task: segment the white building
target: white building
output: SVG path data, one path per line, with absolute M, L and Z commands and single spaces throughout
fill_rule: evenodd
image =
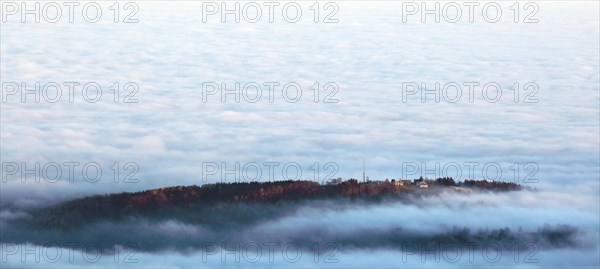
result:
M 337 185 L 342 183 L 342 178 L 340 177 L 338 178 L 332 179 L 331 178 L 329 182 L 327 182 L 327 185 Z

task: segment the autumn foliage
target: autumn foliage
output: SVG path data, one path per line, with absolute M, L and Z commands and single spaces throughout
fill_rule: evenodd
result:
M 163 188 L 131 193 L 124 193 L 92 196 L 67 202 L 36 212 L 30 225 L 41 227 L 67 227 L 74 224 L 97 219 L 116 219 L 139 214 L 148 214 L 164 208 L 177 207 L 189 207 L 207 205 L 218 203 L 258 202 L 275 203 L 314 199 L 360 198 L 373 199 L 404 197 L 411 194 L 416 195 L 426 195 L 450 187 L 476 188 L 494 191 L 509 191 L 522 189 L 520 185 L 513 183 L 500 182 L 481 180 L 468 180 L 457 183 L 451 178 L 441 178 L 434 180 L 427 180 L 429 189 L 420 189 L 414 185 L 397 186 L 390 182 L 379 181 L 360 183 L 354 178 L 337 184 L 321 184 L 311 181 L 288 181 L 209 184 L 201 186 L 180 186 Z

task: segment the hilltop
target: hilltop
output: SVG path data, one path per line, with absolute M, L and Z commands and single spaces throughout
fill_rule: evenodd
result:
M 202 186 L 178 186 L 128 193 L 97 195 L 69 201 L 33 212 L 26 225 L 33 228 L 50 229 L 68 229 L 92 222 L 104 220 L 117 220 L 130 217 L 140 216 L 149 217 L 178 215 L 175 218 L 188 218 L 192 222 L 219 225 L 221 221 L 257 221 L 257 216 L 246 216 L 244 210 L 240 210 L 244 204 L 262 203 L 264 210 L 273 209 L 272 214 L 277 214 L 277 205 L 290 204 L 313 200 L 332 200 L 341 199 L 375 201 L 383 199 L 405 199 L 433 195 L 445 190 L 461 192 L 482 191 L 512 191 L 521 190 L 523 186 L 513 183 L 488 181 L 484 180 L 468 180 L 456 183 L 452 178 L 439 178 L 435 180 L 374 181 L 359 183 L 355 178 L 346 181 L 334 180 L 324 185 L 313 181 L 287 181 L 207 184 Z M 219 215 L 223 212 L 230 212 L 228 216 L 215 216 L 215 212 Z

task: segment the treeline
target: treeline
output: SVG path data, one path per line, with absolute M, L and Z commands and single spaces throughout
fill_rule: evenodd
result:
M 435 183 L 444 186 L 451 186 L 472 188 L 476 188 L 489 190 L 494 191 L 510 191 L 521 190 L 522 186 L 518 184 L 511 182 L 496 181 L 480 180 L 466 180 L 459 182 L 455 182 L 452 177 L 445 177 L 441 178 L 435 179 Z
M 56 206 L 35 212 L 31 224 L 38 227 L 67 227 L 71 225 L 97 219 L 117 219 L 138 214 L 145 214 L 155 212 L 162 208 L 168 208 L 172 206 L 189 207 L 208 205 L 221 202 L 229 203 L 238 202 L 273 202 L 318 199 L 332 199 L 346 197 L 380 198 L 387 197 L 403 197 L 402 193 L 411 193 L 426 194 L 432 190 L 448 187 L 458 187 L 477 188 L 495 191 L 509 191 L 522 189 L 520 185 L 513 183 L 500 182 L 481 180 L 467 180 L 457 183 L 451 178 L 439 178 L 435 180 L 424 180 L 430 185 L 428 190 L 421 190 L 415 185 L 398 186 L 392 181 L 379 181 L 359 183 L 355 178 L 335 184 L 327 184 L 323 185 L 312 181 L 290 181 L 231 183 L 221 183 L 198 186 L 181 186 L 156 189 L 132 193 L 109 194 L 92 196 L 63 203 Z
M 466 180 L 462 182 L 461 181 L 460 186 L 474 188 L 472 187 L 496 191 L 508 191 L 521 190 L 522 186 L 518 184 L 510 182 L 495 181 L 479 180 Z

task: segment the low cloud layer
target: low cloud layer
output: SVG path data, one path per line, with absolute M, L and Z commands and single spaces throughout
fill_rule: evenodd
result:
M 234 163 L 295 162 L 302 165 L 304 178 L 312 177 L 311 165 L 317 162 L 321 165 L 320 181 L 329 173 L 321 166 L 332 161 L 340 165 L 336 177 L 361 177 L 363 160 L 367 160 L 369 176 L 374 179 L 400 177 L 402 162 L 426 162 L 431 168 L 435 163 L 496 162 L 503 165 L 503 177 L 511 181 L 511 165 L 532 162 L 539 166 L 536 177 L 542 184 L 572 182 L 583 185 L 598 175 L 598 73 L 599 73 L 597 4 L 540 3 L 539 24 L 516 24 L 510 20 L 496 24 L 482 23 L 436 24 L 402 23 L 400 3 L 371 4 L 339 3 L 338 24 L 234 23 L 202 22 L 200 4 L 184 3 L 165 12 L 162 6 L 138 2 L 140 24 L 24 23 L 10 22 L 2 25 L 2 81 L 29 83 L 55 81 L 95 81 L 106 87 L 114 82 L 134 81 L 139 84 L 138 103 L 114 103 L 107 99 L 95 104 L 83 102 L 35 103 L 21 104 L 14 96 L 2 105 L 2 162 L 27 162 L 29 169 L 37 162 L 102 162 L 107 177 L 112 163 L 137 162 L 140 184 L 112 184 L 113 177 L 105 178 L 98 184 L 20 184 L 18 178 L 10 177 L 2 190 L 2 201 L 43 196 L 70 196 L 202 183 L 202 162 L 225 162 L 231 167 Z M 203 102 L 201 84 L 207 82 L 299 82 L 305 89 L 305 97 L 312 93 L 308 88 L 315 82 L 340 84 L 339 103 L 314 103 L 312 99 L 291 104 L 278 97 L 274 103 L 221 102 L 219 97 Z M 506 99 L 498 103 L 486 103 L 479 96 L 475 103 L 421 103 L 419 96 L 402 103 L 402 82 L 439 82 L 494 81 L 502 85 Z M 538 103 L 514 103 L 509 88 L 517 81 L 522 85 L 530 80 L 539 84 Z M 520 170 L 521 182 L 528 171 Z

